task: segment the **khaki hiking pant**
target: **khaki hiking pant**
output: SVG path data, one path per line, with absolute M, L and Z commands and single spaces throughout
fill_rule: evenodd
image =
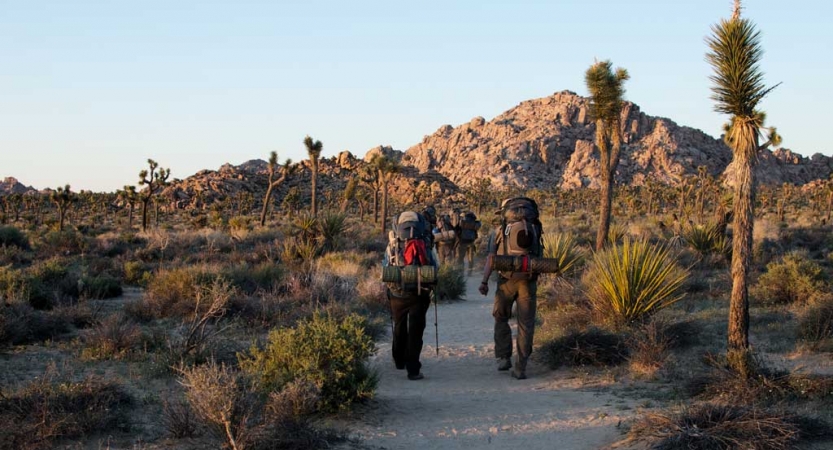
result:
M 457 240 L 455 247 L 455 257 L 456 259 L 455 264 L 461 268 L 465 268 L 464 263 L 468 261 L 468 271 L 472 273 L 475 248 L 474 242 L 464 242 Z
M 439 258 L 439 263 L 448 265 L 454 263 L 453 259 L 454 257 L 454 242 L 437 242 L 437 251 Z
M 526 363 L 532 351 L 535 322 L 537 297 L 537 281 L 518 277 L 512 278 L 505 278 L 500 275 L 495 296 L 493 314 L 495 321 L 494 335 L 495 345 L 495 358 L 512 358 L 512 332 L 508 322 L 512 312 L 513 304 L 517 302 L 517 311 L 518 334 L 516 339 L 519 369 L 525 370 Z

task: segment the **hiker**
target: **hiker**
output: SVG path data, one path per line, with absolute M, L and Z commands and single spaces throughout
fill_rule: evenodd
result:
M 459 215 L 457 226 L 455 229 L 456 237 L 455 247 L 456 255 L 456 264 L 463 269 L 468 261 L 468 273 L 472 274 L 474 263 L 475 244 L 481 224 L 472 210 L 465 213 Z
M 421 371 L 420 355 L 423 345 L 423 334 L 426 324 L 426 315 L 430 305 L 432 288 L 436 281 L 437 266 L 435 253 L 431 250 L 430 230 L 427 219 L 421 214 L 411 211 L 405 211 L 394 219 L 393 228 L 389 234 L 389 240 L 383 265 L 400 271 L 402 279 L 397 282 L 386 282 L 387 292 L 393 324 L 393 336 L 392 351 L 396 369 L 406 370 L 408 380 L 419 380 L 423 378 Z M 407 273 L 418 274 L 412 279 L 407 277 Z M 409 266 L 413 270 L 409 272 L 403 269 Z M 430 276 L 433 272 L 433 284 Z
M 436 228 L 434 229 L 433 236 L 436 246 L 440 264 L 451 264 L 454 260 L 454 255 L 456 240 L 456 233 L 453 227 L 451 217 L 447 214 L 443 214 L 437 221 Z
M 517 303 L 518 334 L 516 339 L 517 355 L 511 376 L 518 379 L 526 379 L 526 366 L 532 350 L 536 311 L 537 287 L 537 273 L 527 272 L 499 272 L 493 307 L 495 350 L 495 356 L 498 361 L 498 370 L 505 371 L 513 368 L 512 357 L 512 332 L 508 322 L 512 312 L 513 304 Z M 497 255 L 539 257 L 543 256 L 542 228 L 538 215 L 538 207 L 534 200 L 524 197 L 504 200 L 497 214 L 501 214 L 501 222 L 494 232 L 490 235 L 487 260 L 482 281 L 478 290 L 484 296 L 488 294 L 488 281 L 492 271 L 491 267 L 492 259 Z

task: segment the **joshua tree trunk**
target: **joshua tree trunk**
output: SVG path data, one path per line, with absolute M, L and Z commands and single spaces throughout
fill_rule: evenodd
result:
M 384 180 L 382 186 L 383 191 L 382 196 L 382 218 L 380 227 L 382 232 L 383 239 L 387 238 L 386 237 L 387 208 L 388 204 L 388 185 L 387 180 Z
M 59 222 L 59 231 L 62 231 L 64 227 L 66 213 L 66 209 L 62 207 L 59 204 L 58 208 Z
M 265 197 L 262 210 L 261 212 L 260 223 L 261 226 L 265 226 L 268 211 L 269 203 L 270 203 L 273 190 L 273 184 L 269 183 Z
M 734 189 L 733 248 L 731 267 L 731 273 L 733 282 L 730 301 L 728 337 L 728 351 L 746 352 L 749 347 L 748 333 L 749 325 L 748 274 L 752 256 L 752 242 L 754 219 L 755 184 L 754 165 L 755 157 L 754 150 L 745 150 L 735 152 L 737 165 L 736 182 Z M 753 149 L 757 149 L 757 136 L 756 134 Z
M 133 223 L 134 203 L 130 202 L 132 203 L 129 203 L 129 211 L 128 216 L 129 222 L 128 226 L 132 229 L 133 225 Z
M 613 178 L 609 172 L 602 170 L 601 173 L 600 211 L 600 223 L 597 232 L 595 250 L 599 251 L 603 249 L 609 232 L 612 204 Z
M 378 199 L 379 195 L 378 188 L 374 190 L 373 197 L 373 203 L 374 219 L 374 223 L 378 223 L 379 222 L 379 218 Z
M 311 160 L 312 172 L 311 184 L 312 192 L 312 197 L 311 195 L 312 203 L 312 213 L 313 217 L 317 217 L 318 208 L 317 197 L 317 184 L 318 166 L 318 162 L 316 157 Z

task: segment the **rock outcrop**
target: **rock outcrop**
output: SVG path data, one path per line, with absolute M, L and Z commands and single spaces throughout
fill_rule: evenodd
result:
M 478 116 L 459 126 L 445 125 L 404 152 L 385 146 L 371 148 L 361 160 L 346 152 L 320 160 L 319 182 L 324 196 L 338 195 L 351 177 L 358 176 L 375 155 L 384 155 L 400 162 L 402 169 L 391 185 L 391 195 L 398 201 L 408 203 L 417 195 L 428 193 L 435 198 L 459 198 L 461 189 L 478 179 L 490 178 L 493 186 L 548 189 L 556 186 L 562 189 L 598 188 L 599 161 L 594 149 L 595 124 L 589 114 L 589 100 L 569 91 L 562 91 L 548 97 L 525 101 L 490 121 Z M 646 115 L 636 104 L 626 103 L 622 115 L 625 145 L 616 175 L 617 184 L 641 185 L 651 180 L 675 186 L 687 176 L 696 174 L 702 165 L 709 174 L 732 183 L 731 151 L 721 140 L 696 129 L 678 125 L 670 119 Z M 252 193 L 259 202 L 266 188 L 267 166 L 264 160 L 252 160 L 237 166 L 227 164 L 215 171 L 204 170 L 184 180 L 176 180 L 165 192 L 175 205 L 201 208 L 242 192 Z M 833 170 L 833 159 L 819 154 L 806 158 L 787 149 L 761 152 L 758 173 L 760 182 L 766 184 L 805 184 L 814 180 L 827 179 Z M 309 198 L 311 172 L 308 159 L 297 163 L 299 170 L 276 194 L 283 195 L 292 187 L 297 187 L 304 201 Z
M 5 177 L 0 183 L 0 195 L 17 194 L 25 194 L 29 192 L 37 192 L 33 187 L 26 186 L 19 182 L 16 178 L 12 177 Z

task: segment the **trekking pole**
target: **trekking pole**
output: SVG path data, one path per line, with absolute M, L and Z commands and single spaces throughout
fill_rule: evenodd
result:
M 391 326 L 391 337 L 393 340 L 394 334 L 394 320 L 392 308 L 392 303 L 391 296 L 387 295 L 388 298 L 389 314 Z
M 432 296 L 434 301 L 435 317 L 435 341 L 436 343 L 435 348 L 436 354 L 438 357 L 439 353 L 438 328 L 437 296 L 436 295 L 436 291 L 432 291 Z

